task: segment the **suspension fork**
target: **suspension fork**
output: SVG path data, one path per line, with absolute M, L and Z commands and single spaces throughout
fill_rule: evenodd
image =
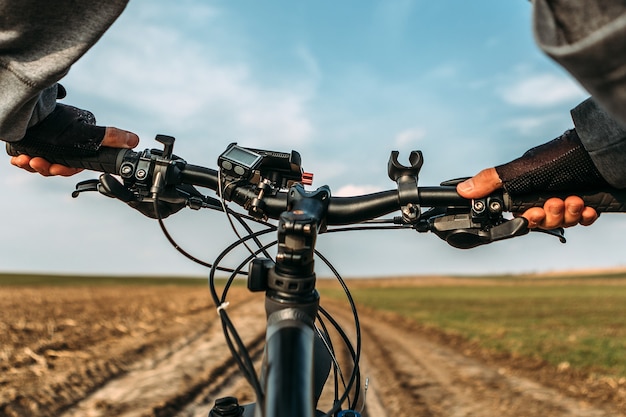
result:
M 266 292 L 267 329 L 265 358 L 262 373 L 262 384 L 264 391 L 264 414 L 255 414 L 268 417 L 315 416 L 315 405 L 330 369 L 330 360 L 319 337 L 315 333 L 314 324 L 319 304 L 319 295 L 315 287 L 314 256 L 316 239 L 319 230 L 324 227 L 323 223 L 330 199 L 330 191 L 326 186 L 309 192 L 298 184 L 291 188 L 288 195 L 288 210 L 280 215 L 278 227 L 278 250 L 275 263 L 268 260 L 254 260 L 250 272 L 251 281 L 261 282 Z

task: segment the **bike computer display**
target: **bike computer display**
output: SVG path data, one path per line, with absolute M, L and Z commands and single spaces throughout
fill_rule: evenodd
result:
M 262 155 L 246 148 L 241 147 L 235 144 L 231 144 L 223 154 L 218 159 L 218 164 L 225 174 L 235 177 L 242 178 L 249 178 L 257 167 L 259 166 L 263 159 Z

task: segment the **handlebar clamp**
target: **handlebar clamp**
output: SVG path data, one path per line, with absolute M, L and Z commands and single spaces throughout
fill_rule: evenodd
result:
M 403 221 L 408 224 L 414 224 L 418 222 L 421 214 L 419 202 L 418 187 L 418 179 L 419 173 L 423 164 L 423 156 L 421 151 L 411 151 L 409 158 L 410 166 L 405 166 L 398 162 L 399 151 L 392 151 L 388 163 L 388 172 L 389 178 L 397 183 L 398 187 L 398 198 L 401 206 L 401 210 Z

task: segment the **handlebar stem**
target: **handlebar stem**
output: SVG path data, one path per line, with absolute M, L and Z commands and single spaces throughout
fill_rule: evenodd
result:
M 287 204 L 289 209 L 280 215 L 278 227 L 278 250 L 275 270 L 277 275 L 292 279 L 312 280 L 313 288 L 315 283 L 314 268 L 314 255 L 316 239 L 318 232 L 323 226 L 323 220 L 326 215 L 330 199 L 330 190 L 325 186 L 313 191 L 306 191 L 302 185 L 298 184 L 289 189 Z M 311 290 L 307 288 L 282 288 L 279 290 L 291 293 L 295 290 L 299 292 L 306 292 Z

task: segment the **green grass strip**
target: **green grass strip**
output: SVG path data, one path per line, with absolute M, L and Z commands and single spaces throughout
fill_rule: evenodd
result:
M 517 285 L 379 288 L 356 289 L 352 291 L 357 302 L 370 307 L 396 312 L 427 326 L 433 326 L 447 332 L 460 335 L 469 340 L 478 342 L 483 348 L 546 360 L 555 365 L 567 363 L 574 368 L 621 377 L 626 376 L 626 285 L 579 285 L 573 284 L 547 285 Z

